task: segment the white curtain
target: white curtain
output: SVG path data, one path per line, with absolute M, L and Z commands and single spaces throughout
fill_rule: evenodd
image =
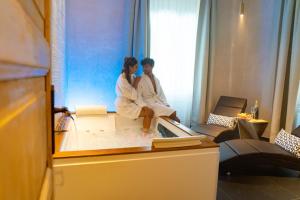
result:
M 293 19 L 294 1 L 284 1 L 281 8 L 283 13 L 281 20 L 282 20 L 280 30 L 279 28 L 280 35 L 280 39 L 278 42 L 279 47 L 278 48 L 276 75 L 274 91 L 274 95 L 272 115 L 271 121 L 270 134 L 270 141 L 273 142 L 276 136 L 280 129 L 283 125 L 281 120 L 286 117 L 282 115 L 286 106 L 282 106 L 287 103 L 283 95 L 286 89 L 285 87 L 286 83 L 286 74 L 289 70 L 288 65 L 290 44 L 292 28 L 293 24 L 292 25 Z
M 300 93 L 299 89 L 300 73 L 300 34 L 299 36 L 300 30 L 300 1 L 296 1 L 295 4 L 294 18 L 293 31 L 293 37 L 291 43 L 291 54 L 290 71 L 290 75 L 288 92 L 287 113 L 286 124 L 286 128 L 288 131 L 292 130 L 296 126 L 300 125 L 300 119 L 299 121 L 300 111 Z M 295 112 L 296 109 L 296 114 Z
M 210 41 L 210 35 L 212 30 L 210 25 L 211 23 L 211 17 L 212 13 L 211 10 L 212 5 L 215 5 L 215 1 L 207 0 L 202 0 L 200 5 L 199 14 L 197 35 L 196 50 L 195 63 L 194 84 L 193 99 L 191 120 L 192 124 L 194 123 L 198 124 L 199 123 L 204 123 L 206 120 L 206 113 L 207 109 L 206 102 L 207 91 L 208 83 L 207 85 L 208 77 L 209 57 L 210 47 L 209 49 Z
M 155 61 L 154 72 L 160 81 L 163 88 L 169 104 L 176 110 L 179 117 L 183 124 L 190 125 L 190 121 L 193 95 L 194 71 L 194 66 L 196 46 L 196 41 L 198 18 L 200 0 L 150 0 L 150 35 L 151 39 L 150 44 L 150 55 Z
M 282 10 L 283 10 L 280 34 L 278 58 L 276 81 L 273 108 L 273 112 L 271 124 L 271 132 L 270 139 L 272 143 L 281 127 L 290 132 L 300 124 L 300 93 L 299 89 L 300 71 L 300 39 L 299 35 L 300 27 L 300 1 L 295 1 L 287 0 L 282 3 Z
M 65 76 L 66 78 L 65 70 L 66 72 L 65 61 L 65 0 L 60 0 L 58 1 L 51 1 L 52 12 L 51 15 L 51 51 L 52 69 L 51 67 L 52 73 L 52 84 L 54 85 L 55 93 L 55 106 L 65 106 L 65 87 L 66 83 Z
M 300 125 L 300 90 L 299 88 L 298 90 L 297 99 L 295 113 L 294 127 L 296 127 Z M 300 88 L 299 86 L 300 84 L 299 82 L 298 87 Z

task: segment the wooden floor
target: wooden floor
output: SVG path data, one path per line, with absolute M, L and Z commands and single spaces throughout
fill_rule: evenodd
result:
M 220 200 L 261 200 L 300 200 L 300 173 L 298 172 L 279 169 L 255 169 L 255 170 L 241 174 L 233 174 L 229 176 L 223 175 L 219 177 L 218 186 L 218 190 L 217 199 Z

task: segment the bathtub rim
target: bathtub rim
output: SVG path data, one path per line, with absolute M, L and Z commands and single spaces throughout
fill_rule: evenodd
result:
M 55 152 L 53 155 L 53 159 L 67 158 L 81 157 L 100 156 L 117 155 L 130 154 L 145 153 L 158 152 L 171 151 L 186 150 L 194 149 L 215 148 L 220 146 L 207 138 L 202 139 L 201 141 L 201 145 L 190 146 L 184 147 L 160 148 L 155 148 L 152 146 L 130 147 L 122 148 L 100 149 L 90 150 L 68 151 L 59 151 L 60 148 L 65 135 L 65 132 L 59 132 L 54 136 L 55 138 Z M 195 135 L 199 135 L 200 134 L 194 132 L 194 131 L 183 125 L 167 117 L 160 117 L 161 119 L 174 126 L 175 126 L 183 131 L 187 134 L 191 136 Z M 108 112 L 111 113 L 116 113 L 114 112 Z

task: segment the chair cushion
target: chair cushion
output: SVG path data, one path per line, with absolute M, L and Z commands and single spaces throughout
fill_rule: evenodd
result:
M 221 115 L 217 115 L 212 113 L 210 113 L 208 119 L 207 124 L 210 124 L 217 125 L 229 128 L 234 128 L 234 127 L 236 123 L 236 118 L 234 117 L 230 117 Z
M 297 137 L 286 132 L 285 130 L 281 129 L 281 131 L 280 131 L 275 139 L 275 144 L 279 145 L 279 146 L 295 155 L 296 157 L 300 158 L 300 138 Z

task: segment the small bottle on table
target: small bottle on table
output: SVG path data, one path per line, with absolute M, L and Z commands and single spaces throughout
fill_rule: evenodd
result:
M 259 109 L 258 102 L 256 99 L 255 104 L 251 109 L 251 113 L 252 119 L 258 119 L 259 117 Z

